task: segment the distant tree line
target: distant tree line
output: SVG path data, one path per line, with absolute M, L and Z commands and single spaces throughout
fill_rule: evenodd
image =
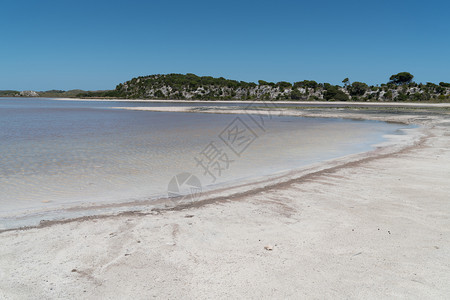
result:
M 438 84 L 429 83 L 423 84 L 413 82 L 414 76 L 406 71 L 391 75 L 388 82 L 379 86 L 370 86 L 365 83 L 357 81 L 351 82 L 349 78 L 342 80 L 343 86 L 326 83 L 319 83 L 313 80 L 305 80 L 292 83 L 284 81 L 274 82 L 259 80 L 258 83 L 232 80 L 221 77 L 217 78 L 209 76 L 198 76 L 194 74 L 181 74 L 153 75 L 137 77 L 118 85 L 114 91 L 93 92 L 85 93 L 79 96 L 88 97 L 148 98 L 161 99 L 242 100 L 260 99 L 265 100 L 298 100 L 357 101 L 428 101 L 432 100 L 443 101 L 449 100 L 449 90 L 450 84 L 442 82 Z
M 184 74 L 161 74 L 137 77 L 123 83 L 118 84 L 114 90 L 92 91 L 73 90 L 69 91 L 54 90 L 37 93 L 42 97 L 78 97 L 85 98 L 170 99 L 229 100 L 294 100 L 362 101 L 450 101 L 450 83 L 442 82 L 435 84 L 430 82 L 424 83 L 415 83 L 413 74 L 406 72 L 400 72 L 389 77 L 389 82 L 375 86 L 357 81 L 351 82 L 349 78 L 342 80 L 343 86 L 327 83 L 319 83 L 313 80 L 305 80 L 291 83 L 286 81 L 274 82 L 259 80 L 258 83 L 232 80 L 221 77 L 217 78 L 209 76 L 198 76 L 192 73 Z M 19 91 L 0 91 L 0 96 L 21 96 Z

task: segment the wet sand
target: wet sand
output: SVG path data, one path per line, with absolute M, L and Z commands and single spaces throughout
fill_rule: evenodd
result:
M 290 110 L 283 113 L 305 116 L 367 119 L 423 125 L 414 140 L 404 141 L 371 152 L 337 159 L 277 178 L 231 191 L 220 191 L 195 204 L 189 203 L 172 208 L 104 217 L 95 217 L 45 224 L 39 228 L 4 232 L 0 234 L 0 298 L 12 299 L 27 298 L 125 298 L 146 299 L 153 296 L 164 298 L 335 298 L 391 297 L 418 298 L 443 298 L 450 294 L 450 144 L 450 120 L 448 112 L 436 113 L 369 114 L 360 111 L 318 110 Z M 230 113 L 216 108 L 207 112 Z

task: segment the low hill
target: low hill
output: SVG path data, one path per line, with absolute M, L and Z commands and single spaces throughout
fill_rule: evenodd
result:
M 10 90 L 0 90 L 0 97 L 15 97 L 20 95 L 20 91 Z
M 450 102 L 450 83 L 441 82 L 437 84 L 429 82 L 425 84 L 412 82 L 413 75 L 407 72 L 402 72 L 391 76 L 389 82 L 374 86 L 370 86 L 362 82 L 351 82 L 347 77 L 342 81 L 343 85 L 332 85 L 328 83 L 321 83 L 311 80 L 305 80 L 291 83 L 283 81 L 277 83 L 260 80 L 256 83 L 226 79 L 222 77 L 216 78 L 209 76 L 198 76 L 194 74 L 161 74 L 137 77 L 120 84 L 113 90 L 86 91 L 80 90 L 55 90 L 35 92 L 31 91 L 14 91 L 10 90 L 0 91 L 0 97 L 50 97 L 73 98 L 113 98 L 136 99 L 162 99 L 185 100 L 287 100 L 364 101 L 395 101 Z
M 291 83 L 282 81 L 276 83 L 260 80 L 258 83 L 239 81 L 207 76 L 197 76 L 193 74 L 169 74 L 165 75 L 153 75 L 134 78 L 117 86 L 115 91 L 108 91 L 107 94 L 111 97 L 149 99 L 187 99 L 210 100 L 250 100 L 254 99 L 269 100 L 310 100 L 345 101 L 349 100 L 362 101 L 450 101 L 450 84 L 442 82 L 438 85 L 433 83 L 419 84 L 411 81 L 412 77 L 403 82 L 395 77 L 387 83 L 379 86 L 370 86 L 361 82 L 351 82 L 347 79 L 343 86 L 334 85 L 307 80 Z

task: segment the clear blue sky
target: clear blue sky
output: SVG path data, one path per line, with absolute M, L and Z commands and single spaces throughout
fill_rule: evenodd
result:
M 215 1 L 168 1 L 117 1 L 113 0 L 67 1 L 6 0 L 1 2 L 0 33 L 0 89 L 33 90 L 64 89 L 112 89 L 117 84 L 137 76 L 161 73 L 191 73 L 216 76 L 248 81 L 298 81 L 307 79 L 338 84 L 347 76 L 352 81 L 362 81 L 373 84 L 386 82 L 391 74 L 403 71 L 412 72 L 416 82 L 450 82 L 450 0 L 408 1 L 400 0 L 311 1 L 247 1 L 243 0 Z

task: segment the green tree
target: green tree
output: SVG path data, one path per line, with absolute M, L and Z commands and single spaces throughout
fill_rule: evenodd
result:
M 310 88 L 314 89 L 318 87 L 318 83 L 316 81 L 312 80 L 306 80 L 299 82 L 295 82 L 294 84 L 294 88 Z
M 408 99 L 408 95 L 402 92 L 403 93 L 399 93 L 397 97 L 393 100 L 398 101 L 407 101 Z
M 327 88 L 324 94 L 324 98 L 328 101 L 348 101 L 349 99 L 348 95 L 341 91 L 338 86 L 333 86 L 328 84 L 326 87 Z
M 294 91 L 293 89 L 290 95 L 290 99 L 295 100 L 300 100 L 302 98 L 302 94 L 298 89 L 294 89 Z
M 342 80 L 342 84 L 343 83 L 345 87 L 349 84 L 349 78 L 344 78 L 346 79 Z
M 267 85 L 272 87 L 275 86 L 275 83 L 271 82 L 269 82 L 262 80 L 260 80 L 258 81 L 259 85 Z
M 388 90 L 384 95 L 385 98 L 389 100 L 392 100 L 392 97 L 393 95 L 391 90 Z
M 161 90 L 157 90 L 154 94 L 155 97 L 158 98 L 164 98 L 164 95 Z
M 280 89 L 282 91 L 285 89 L 293 87 L 292 86 L 292 84 L 288 82 L 282 81 L 281 81 L 276 84 Z
M 388 83 L 392 83 L 398 85 L 409 84 L 412 80 L 414 77 L 413 75 L 408 72 L 400 72 L 400 73 L 392 75 L 390 78 L 390 82 Z
M 348 90 L 351 96 L 362 96 L 369 88 L 367 84 L 360 82 L 353 82 L 352 84 L 348 86 Z

